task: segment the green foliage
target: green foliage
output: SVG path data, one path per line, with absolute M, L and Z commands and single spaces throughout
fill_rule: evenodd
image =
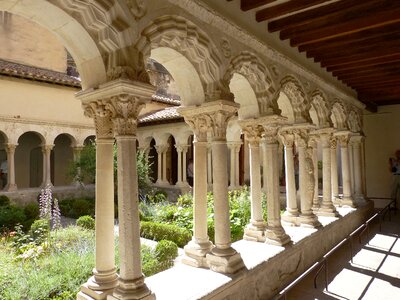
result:
M 81 151 L 79 160 L 75 161 L 75 160 L 71 162 L 69 167 L 68 174 L 71 178 L 76 180 L 80 182 L 95 183 L 96 157 L 96 146 L 94 141 L 85 145 Z
M 173 242 L 180 247 L 184 246 L 190 241 L 192 236 L 189 230 L 185 229 L 186 228 L 181 228 L 175 225 L 163 224 L 151 222 L 143 222 L 142 220 L 141 224 L 140 233 L 142 237 L 158 241 L 164 240 L 168 240 Z
M 85 229 L 92 230 L 96 229 L 95 228 L 95 221 L 91 216 L 87 215 L 77 218 L 76 225 Z
M 14 230 L 15 226 L 18 224 L 22 224 L 26 220 L 26 216 L 23 208 L 15 206 L 16 205 L 10 205 L 8 206 L 4 206 L 0 207 L 0 230 L 6 231 L 10 231 Z
M 154 204 L 159 203 L 163 203 L 167 201 L 167 194 L 165 191 L 152 189 L 152 190 L 147 191 L 145 198 L 146 202 Z
M 59 207 L 60 205 L 61 214 L 66 217 L 77 219 L 81 216 L 87 215 L 94 216 L 95 208 L 95 199 L 79 198 L 77 199 L 67 199 L 60 201 Z
M 5 207 L 10 205 L 10 199 L 5 195 L 0 195 L 0 207 Z
M 84 230 L 77 226 L 71 226 L 51 233 L 52 244 L 42 251 L 48 255 L 40 255 L 32 259 L 16 260 L 17 253 L 6 243 L 0 241 L 0 299 L 8 300 L 23 299 L 55 299 L 60 300 L 75 299 L 81 284 L 87 280 L 91 275 L 94 264 L 94 250 L 95 244 L 94 231 Z M 154 249 L 148 246 L 142 245 L 141 250 L 143 272 L 147 276 L 157 273 L 172 265 L 172 262 L 176 256 L 176 246 L 170 242 L 163 242 Z M 30 249 L 39 249 L 40 245 L 35 247 Z
M 96 174 L 96 146 L 95 142 L 91 142 L 83 147 L 82 151 L 81 151 L 79 160 L 71 162 L 69 169 L 69 176 L 74 179 L 80 182 L 85 182 L 94 183 Z M 139 190 L 144 191 L 149 187 L 151 166 L 146 158 L 146 154 L 142 151 L 137 151 L 136 164 L 137 162 L 137 170 L 138 182 Z M 115 144 L 113 154 L 114 152 L 114 175 L 116 178 L 117 170 L 117 147 Z M 117 183 L 117 180 L 114 181 Z
M 29 231 L 29 233 L 32 237 L 34 240 L 36 244 L 40 244 L 46 240 L 50 233 L 50 224 L 49 220 L 44 219 L 40 219 L 35 221 L 34 222 Z
M 191 193 L 187 193 L 183 195 L 178 196 L 177 203 L 178 206 L 187 207 L 191 207 L 193 203 L 193 195 Z
M 24 213 L 26 217 L 25 221 L 23 223 L 23 227 L 26 228 L 30 228 L 32 224 L 39 216 L 39 206 L 37 203 L 33 202 L 28 204 L 23 207 Z

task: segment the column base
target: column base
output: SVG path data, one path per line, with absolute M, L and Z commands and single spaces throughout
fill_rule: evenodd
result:
M 322 225 L 318 220 L 317 216 L 315 214 L 311 213 L 306 213 L 308 214 L 301 214 L 298 219 L 299 223 L 301 227 L 316 228 L 322 226 Z
M 333 205 L 335 205 L 339 206 L 341 201 L 342 200 L 338 197 L 340 196 L 334 196 L 333 195 L 332 200 Z
M 292 226 L 296 226 L 298 221 L 297 222 L 299 214 L 297 210 L 286 210 L 282 216 L 281 217 L 281 223 L 282 221 L 285 225 Z
M 263 222 L 259 222 L 259 224 L 248 224 L 246 227 L 245 226 L 243 239 L 246 240 L 258 242 L 265 242 L 265 234 L 266 224 Z
M 213 247 L 213 244 L 209 241 L 205 243 L 198 243 L 194 240 L 191 240 L 184 248 L 185 254 L 182 258 L 182 263 L 195 267 L 208 267 L 208 264 L 206 259 L 206 255 L 210 252 Z
M 107 299 L 107 296 L 112 294 L 114 290 L 114 288 L 113 288 L 106 290 L 93 290 L 89 287 L 87 283 L 86 283 L 81 286 L 81 290 L 80 291 L 77 295 L 77 300 L 103 300 Z
M 291 239 L 286 233 L 283 228 L 284 227 L 268 227 L 265 232 L 265 236 L 266 238 L 265 243 L 268 244 L 280 246 L 283 246 L 288 244 L 291 243 Z
M 239 253 L 231 247 L 225 249 L 221 249 L 214 247 L 211 252 L 206 255 L 207 262 L 211 270 L 220 273 L 231 274 L 235 273 L 245 267 L 242 259 Z
M 7 184 L 4 189 L 4 191 L 13 192 L 17 191 L 18 189 L 16 184 Z
M 119 287 L 115 288 L 113 294 L 108 296 L 106 300 L 155 300 L 156 298 L 154 294 L 150 291 L 144 282 L 143 276 L 134 280 L 125 281 L 125 280 L 119 279 Z
M 320 216 L 334 217 L 338 217 L 339 215 L 339 214 L 336 210 L 336 208 L 332 205 L 328 206 L 321 206 L 318 211 L 315 212 L 315 215 Z
M 350 207 L 354 208 L 357 207 L 356 203 L 354 201 L 351 197 L 343 197 L 340 202 L 340 205 L 344 207 Z

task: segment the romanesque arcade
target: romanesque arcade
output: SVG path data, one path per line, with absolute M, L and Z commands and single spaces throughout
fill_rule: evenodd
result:
M 318 216 L 337 216 L 337 206 L 356 206 L 364 200 L 364 179 L 362 117 L 363 105 L 343 89 L 328 82 L 269 47 L 195 1 L 162 0 L 140 1 L 36 1 L 26 5 L 21 0 L 0 1 L 0 9 L 32 19 L 57 35 L 74 58 L 82 81 L 82 90 L 76 96 L 82 103 L 85 115 L 93 119 L 96 131 L 96 259 L 92 277 L 82 287 L 77 299 L 120 299 L 152 299 L 156 297 L 146 285 L 141 267 L 136 162 L 136 143 L 157 160 L 156 184 L 189 188 L 186 179 L 187 162 L 193 158 L 194 168 L 193 196 L 194 222 L 193 240 L 186 246 L 183 262 L 191 266 L 208 268 L 219 273 L 236 273 L 244 267 L 240 253 L 231 246 L 227 190 L 237 188 L 247 181 L 251 191 L 251 220 L 245 229 L 244 239 L 256 242 L 285 246 L 292 242 L 285 230 L 286 225 L 319 228 Z M 19 146 L 29 142 L 31 149 L 38 149 L 39 178 L 31 179 L 36 185 L 51 180 L 50 152 L 56 150 L 58 144 L 65 143 L 77 151 L 87 136 L 67 132 L 62 136 L 31 129 L 12 135 L 4 128 L 2 138 L 10 164 L 9 188 L 14 188 L 18 167 L 13 165 Z M 175 80 L 181 101 L 175 112 L 184 122 L 138 127 L 140 111 L 150 100 L 155 90 L 146 71 L 146 62 L 150 58 L 163 65 Z M 117 146 L 118 177 L 119 243 L 120 266 L 118 275 L 114 260 L 113 149 L 114 142 Z M 208 189 L 214 192 L 215 243 L 211 243 L 207 234 L 206 196 Z M 267 194 L 268 220 L 263 220 L 261 191 Z M 176 162 L 176 172 L 168 169 L 167 160 Z M 322 162 L 322 182 L 318 180 L 318 161 Z M 285 213 L 281 216 L 281 193 L 284 198 Z

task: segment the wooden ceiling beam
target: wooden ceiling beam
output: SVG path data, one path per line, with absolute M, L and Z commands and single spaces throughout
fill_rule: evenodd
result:
M 385 58 L 389 58 L 398 53 L 392 52 L 387 49 L 379 49 L 374 52 L 363 53 L 352 55 L 342 57 L 342 56 L 338 57 L 328 58 L 321 61 L 321 66 L 324 67 L 329 67 L 349 64 L 353 63 L 357 63 L 362 64 L 369 61 L 375 61 L 379 59 L 385 60 Z
M 316 50 L 323 49 L 330 47 L 337 46 L 341 46 L 345 47 L 352 43 L 359 42 L 367 41 L 379 37 L 384 37 L 387 35 L 391 35 L 395 33 L 400 33 L 400 19 L 399 22 L 380 27 L 365 30 L 357 32 L 331 39 L 317 42 L 304 45 L 298 47 L 298 50 L 301 52 L 312 50 Z
M 347 80 L 358 79 L 358 78 L 362 79 L 373 78 L 377 78 L 400 77 L 400 69 L 393 69 L 389 70 L 378 70 L 371 72 L 372 71 L 355 73 L 346 74 L 342 74 L 338 76 L 337 77 L 341 80 Z
M 397 90 L 400 85 L 400 81 L 398 78 L 397 81 L 393 81 L 389 82 L 389 81 L 384 82 L 380 82 L 374 81 L 376 82 L 365 82 L 347 83 L 347 84 L 355 89 L 360 92 L 363 90 L 367 90 L 380 91 L 380 90 L 392 93 Z
M 376 45 L 379 45 L 379 48 L 388 48 L 399 47 L 400 43 L 400 30 L 399 32 L 391 35 L 379 37 L 368 40 L 361 42 L 356 42 L 347 44 L 346 46 L 340 45 L 339 46 L 335 45 L 328 46 L 320 49 L 310 50 L 305 53 L 308 58 L 314 57 L 317 62 L 322 60 L 325 57 L 331 57 L 338 53 L 344 56 L 344 54 L 351 54 L 373 50 L 377 48 Z
M 269 4 L 274 2 L 278 0 L 241 0 L 241 9 L 242 11 L 246 11 L 257 8 L 261 7 L 261 6 Z
M 350 11 L 369 5 L 376 3 L 383 0 L 371 0 L 363 1 L 361 4 L 359 0 L 349 0 L 345 1 L 341 1 L 332 3 L 319 7 L 302 12 L 275 20 L 268 23 L 268 32 L 274 32 L 284 30 L 295 27 L 297 27 L 316 22 L 332 18 L 335 16 L 343 15 Z
M 357 61 L 355 61 L 340 65 L 328 66 L 327 69 L 328 72 L 341 71 L 360 69 L 366 68 L 368 67 L 391 63 L 400 62 L 400 53 L 396 53 L 389 56 L 388 56 L 377 58 L 372 59 L 368 61 L 364 61 L 361 63 Z
M 307 32 L 323 28 L 327 28 L 341 24 L 351 21 L 357 20 L 359 21 L 366 18 L 373 18 L 377 11 L 385 12 L 387 13 L 391 11 L 391 9 L 398 7 L 397 4 L 392 1 L 388 0 L 381 0 L 370 2 L 358 1 L 358 3 L 351 3 L 354 5 L 349 7 L 345 8 L 341 11 L 332 14 L 322 15 L 318 15 L 318 19 L 313 20 L 313 21 L 306 24 L 302 24 L 298 26 L 293 26 L 289 28 L 281 30 L 280 35 L 281 39 L 286 39 L 303 34 L 307 33 Z M 344 1 L 346 3 L 352 1 Z M 336 3 L 339 7 L 340 3 Z
M 365 74 L 377 73 L 382 72 L 390 72 L 400 70 L 400 63 L 394 63 L 382 64 L 370 66 L 363 67 L 362 64 L 359 68 L 355 69 L 343 70 L 333 71 L 331 75 L 343 77 L 358 76 L 362 76 Z
M 287 2 L 286 2 L 273 6 L 260 10 L 256 12 L 256 22 L 260 22 L 286 15 L 287 14 L 295 12 L 299 10 L 306 9 L 316 5 L 331 1 L 332 0 L 292 0 Z
M 380 101 L 378 98 L 376 102 L 378 102 L 379 106 L 391 105 L 395 105 L 400 104 L 400 99 L 391 99 L 393 100 L 381 99 Z M 373 112 L 377 112 L 377 110 L 375 111 L 370 111 Z
M 392 3 L 394 3 L 399 6 L 388 11 L 386 10 L 378 11 L 372 16 L 368 18 L 364 17 L 355 18 L 338 24 L 333 24 L 330 26 L 318 28 L 297 34 L 289 35 L 291 47 L 295 47 L 312 43 L 331 39 L 336 37 L 345 36 L 352 33 L 361 31 L 366 29 L 379 27 L 399 22 L 400 18 L 400 0 Z M 281 38 L 286 37 L 283 31 L 281 31 L 280 36 Z

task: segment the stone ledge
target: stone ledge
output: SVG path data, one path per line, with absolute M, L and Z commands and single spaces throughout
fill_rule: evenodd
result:
M 308 268 L 367 219 L 371 215 L 373 208 L 373 203 L 369 202 L 356 209 L 348 208 L 338 208 L 341 218 L 327 217 L 319 217 L 319 221 L 324 225 L 319 230 L 310 228 L 285 227 L 286 231 L 293 240 L 293 244 L 285 248 L 283 247 L 243 240 L 236 242 L 232 245 L 241 255 L 245 264 L 245 269 L 233 275 L 219 274 L 206 269 L 189 267 L 184 265 L 178 265 L 168 270 L 147 278 L 146 282 L 151 290 L 155 293 L 157 300 L 170 299 L 180 300 L 191 299 L 265 299 L 271 298 Z

